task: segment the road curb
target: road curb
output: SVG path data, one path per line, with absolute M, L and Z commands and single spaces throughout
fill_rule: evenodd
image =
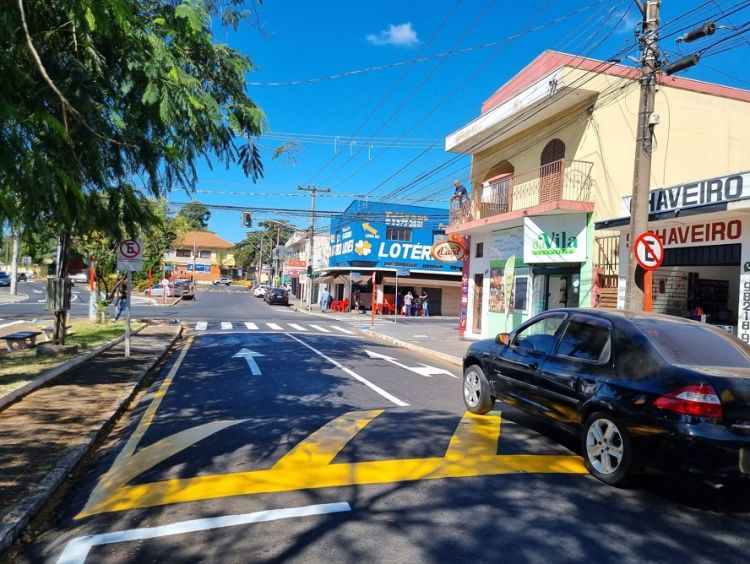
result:
M 393 337 L 365 329 L 359 329 L 365 336 L 390 344 L 417 352 L 459 367 L 463 367 L 463 359 L 455 356 L 444 353 L 425 347 L 397 339 Z
M 109 410 L 105 415 L 99 428 L 82 438 L 81 444 L 68 451 L 40 483 L 36 491 L 11 508 L 0 520 L 0 555 L 11 548 L 27 525 L 34 519 L 50 500 L 67 478 L 71 476 L 76 467 L 91 450 L 98 440 L 104 429 L 113 422 L 134 398 L 145 376 L 163 360 L 183 332 L 181 325 L 154 361 L 146 364 L 137 375 L 133 387 L 125 397 L 114 401 Z
M 29 382 L 21 387 L 0 398 L 0 411 L 17 400 L 30 393 L 69 370 L 87 361 L 125 340 L 125 336 L 123 335 L 88 352 L 83 355 L 69 360 L 45 372 L 38 378 Z M 148 325 L 144 325 L 132 334 L 136 334 L 145 328 Z

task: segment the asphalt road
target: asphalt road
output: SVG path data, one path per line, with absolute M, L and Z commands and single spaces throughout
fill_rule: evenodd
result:
M 197 302 L 176 308 L 191 329 L 158 378 L 102 446 L 88 469 L 78 476 L 46 522 L 39 524 L 40 535 L 19 554 L 19 562 L 237 562 L 260 561 L 332 562 L 441 562 L 446 561 L 583 562 L 747 562 L 750 498 L 746 486 L 722 488 L 695 479 L 647 476 L 627 491 L 605 486 L 584 473 L 572 438 L 529 423 L 522 415 L 501 405 L 484 418 L 465 414 L 457 368 L 359 337 L 354 326 L 293 312 L 232 290 L 200 293 Z

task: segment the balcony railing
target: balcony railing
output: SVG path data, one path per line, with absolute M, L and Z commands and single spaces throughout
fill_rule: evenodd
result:
M 450 225 L 459 225 L 468 221 L 490 217 L 519 210 L 527 209 L 541 204 L 565 200 L 585 202 L 590 201 L 591 183 L 590 175 L 593 163 L 584 161 L 566 160 L 559 160 L 531 171 L 512 176 L 501 177 L 474 190 L 469 198 L 451 200 L 450 213 Z

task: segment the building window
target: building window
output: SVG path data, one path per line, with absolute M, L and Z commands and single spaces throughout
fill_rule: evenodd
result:
M 177 249 L 176 252 L 176 256 L 179 257 L 186 258 L 190 258 L 192 255 L 191 250 L 187 249 Z
M 448 239 L 448 236 L 443 232 L 445 231 L 433 231 L 433 244 L 435 244 Z
M 199 251 L 199 258 L 206 259 L 210 259 L 211 257 L 211 251 L 209 250 L 203 250 Z
M 483 256 L 483 242 L 481 242 L 476 244 L 475 254 L 475 258 L 482 258 Z
M 394 227 L 387 227 L 386 234 L 387 240 L 407 242 L 412 242 L 412 228 Z

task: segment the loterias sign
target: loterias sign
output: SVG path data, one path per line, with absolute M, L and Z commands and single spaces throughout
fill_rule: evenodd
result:
M 651 190 L 649 198 L 649 213 L 655 213 L 674 210 L 688 207 L 721 203 L 750 197 L 750 171 L 712 178 L 665 188 Z M 623 216 L 630 216 L 631 196 L 623 198 Z

